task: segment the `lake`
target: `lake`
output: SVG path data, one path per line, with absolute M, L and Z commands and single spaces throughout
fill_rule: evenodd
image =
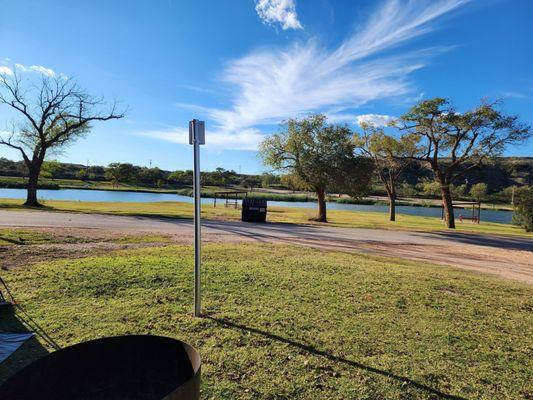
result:
M 74 189 L 43 190 L 38 191 L 39 198 L 45 200 L 93 201 L 104 202 L 182 202 L 193 203 L 193 198 L 181 195 L 166 193 L 131 192 L 123 191 L 86 190 Z M 334 210 L 362 211 L 379 212 L 388 212 L 388 206 L 384 205 L 370 205 L 348 204 L 330 202 L 327 209 Z M 441 217 L 441 208 L 427 207 L 397 206 L 397 213 L 420 216 Z M 486 221 L 510 224 L 512 219 L 512 211 L 487 210 L 481 210 L 481 222 Z M 316 208 L 316 202 L 296 202 L 268 201 L 269 206 L 304 208 Z M 26 197 L 26 189 L 14 189 L 0 188 L 0 198 L 23 199 Z M 456 210 L 456 217 L 461 213 L 465 216 L 470 215 L 468 210 Z M 213 199 L 209 198 L 205 198 L 201 200 L 203 204 L 213 204 Z

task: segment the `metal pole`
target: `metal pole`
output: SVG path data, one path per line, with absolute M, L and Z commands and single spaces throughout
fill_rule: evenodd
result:
M 194 249 L 195 251 L 195 265 L 194 276 L 195 286 L 194 295 L 195 299 L 194 312 L 194 316 L 198 317 L 201 313 L 201 244 L 201 226 L 200 219 L 201 215 L 200 182 L 200 141 L 198 135 L 198 130 L 197 121 L 193 119 L 193 125 L 194 133 L 193 137 L 194 157 L 194 217 L 195 239 Z

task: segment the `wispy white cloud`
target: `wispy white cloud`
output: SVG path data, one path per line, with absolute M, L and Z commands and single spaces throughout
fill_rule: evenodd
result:
M 302 29 L 302 26 L 298 19 L 294 0 L 256 0 L 256 11 L 263 22 L 269 25 L 280 24 L 283 30 L 292 29 Z
M 500 94 L 501 97 L 506 98 L 519 99 L 523 99 L 528 98 L 528 95 L 524 93 L 516 91 L 505 91 Z
M 0 74 L 5 75 L 13 75 L 13 70 L 10 68 L 6 66 L 0 66 Z
M 223 130 L 212 130 L 206 129 L 206 147 L 218 150 L 248 150 L 252 151 L 257 149 L 258 145 L 264 138 L 258 129 L 250 128 L 234 133 Z M 187 129 L 179 128 L 168 128 L 170 129 L 141 131 L 136 133 L 137 135 L 160 139 L 180 144 L 189 144 L 189 134 Z
M 359 126 L 364 123 L 378 127 L 385 126 L 395 118 L 389 115 L 375 114 L 363 114 L 355 116 L 355 120 Z
M 357 115 L 353 113 L 328 113 L 327 116 L 329 122 L 338 123 L 350 123 L 358 125 L 362 123 L 366 123 L 378 127 L 387 126 L 389 122 L 393 120 L 395 117 L 389 115 L 379 114 L 361 114 Z
M 18 71 L 23 72 L 34 72 L 42 74 L 51 77 L 53 77 L 57 74 L 51 69 L 43 66 L 37 65 L 27 66 L 20 64 L 15 64 L 15 67 Z
M 180 103 L 180 107 L 189 107 L 210 120 L 214 126 L 214 131 L 223 136 L 226 140 L 240 132 L 263 125 L 276 124 L 289 117 L 300 117 L 311 112 L 325 112 L 333 121 L 355 121 L 356 113 L 351 120 L 347 110 L 354 110 L 371 101 L 404 97 L 412 94 L 415 88 L 409 78 L 411 73 L 427 65 L 431 57 L 450 48 L 433 48 L 417 50 L 401 51 L 399 46 L 434 29 L 436 20 L 463 5 L 470 0 L 411 0 L 406 2 L 397 0 L 387 0 L 351 35 L 337 47 L 332 49 L 324 48 L 316 39 L 296 43 L 284 48 L 265 49 L 257 50 L 228 63 L 222 73 L 221 79 L 233 90 L 234 96 L 228 108 L 208 108 Z
M 380 58 L 381 53 L 417 36 L 427 33 L 431 28 L 430 21 L 464 4 L 467 0 L 418 1 L 402 2 L 391 0 L 385 3 L 365 24 L 337 48 L 332 50 L 324 49 L 314 40 L 301 44 L 294 44 L 288 48 L 257 51 L 229 63 L 223 74 L 223 80 L 236 89 L 236 95 L 231 108 L 211 110 L 210 117 L 229 130 L 260 124 L 276 122 L 288 116 L 296 116 L 315 111 L 327 111 L 331 108 L 342 109 L 356 108 L 370 101 L 395 96 L 404 95 L 413 88 L 407 78 L 410 73 L 425 66 L 429 58 L 437 49 L 403 53 Z
M 12 64 L 8 64 L 9 60 L 10 59 L 6 59 L 1 62 L 5 65 L 0 65 L 0 74 L 9 75 L 13 75 L 15 71 L 22 73 L 29 73 L 33 72 L 45 75 L 51 77 L 57 76 L 56 75 L 55 71 L 49 68 L 39 65 L 26 66 L 22 64 L 18 63 Z M 64 74 L 60 73 L 60 76 L 66 77 Z
M 182 88 L 196 92 L 205 93 L 213 93 L 214 91 L 212 89 L 198 86 L 192 85 L 180 85 L 181 89 Z

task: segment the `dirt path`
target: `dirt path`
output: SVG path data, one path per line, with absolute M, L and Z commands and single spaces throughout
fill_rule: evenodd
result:
M 533 284 L 533 239 L 521 237 L 442 232 L 430 233 L 366 229 L 323 227 L 292 224 L 247 224 L 238 222 L 204 221 L 203 226 L 203 240 L 207 242 L 233 242 L 244 241 L 295 244 L 338 251 L 357 252 L 429 262 L 493 274 L 501 277 Z M 192 243 L 192 221 L 160 218 L 109 216 L 105 215 L 22 211 L 0 211 L 0 227 L 30 227 L 58 232 L 78 229 L 79 235 L 104 237 L 126 235 L 168 235 L 170 243 Z M 92 243 L 66 244 L 51 250 L 42 245 L 40 249 L 33 247 L 38 253 L 48 251 L 52 254 L 61 254 L 94 255 L 115 249 L 169 244 L 166 240 L 162 243 L 141 243 L 137 244 L 109 243 L 114 240 L 102 239 Z M 22 255 L 12 254 L 8 257 L 21 259 Z

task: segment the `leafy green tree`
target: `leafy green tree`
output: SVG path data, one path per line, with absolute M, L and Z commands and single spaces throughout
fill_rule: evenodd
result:
M 479 202 L 480 202 L 486 198 L 488 191 L 488 185 L 485 183 L 475 183 L 471 188 L 469 193 L 472 198 Z
M 49 161 L 43 161 L 41 169 L 41 173 L 43 177 L 54 179 L 59 175 L 62 170 L 62 167 L 60 162 L 56 160 L 51 160 Z
M 530 137 L 530 127 L 519 122 L 518 117 L 505 115 L 497 109 L 495 104 L 484 103 L 473 109 L 462 113 L 456 112 L 447 99 L 441 98 L 436 98 L 422 101 L 413 107 L 394 123 L 408 134 L 418 137 L 418 153 L 412 158 L 424 162 L 433 170 L 435 178 L 439 185 L 445 213 L 447 228 L 455 228 L 454 213 L 450 186 L 467 172 L 501 155 L 505 148 L 509 145 L 522 143 Z
M 259 186 L 261 184 L 261 180 L 257 177 L 252 175 L 247 175 L 249 176 L 246 176 L 241 180 L 240 185 L 246 188 L 249 188 L 251 193 L 252 192 L 254 188 Z
M 102 99 L 90 95 L 78 86 L 73 79 L 58 75 L 54 77 L 42 76 L 40 82 L 35 82 L 29 78 L 23 81 L 16 68 L 13 74 L 0 73 L 0 107 L 5 106 L 19 115 L 21 120 L 13 124 L 11 131 L 0 135 L 0 144 L 19 151 L 28 170 L 27 195 L 25 205 L 32 206 L 40 206 L 37 197 L 37 189 L 38 181 L 45 158 L 50 151 L 58 151 L 89 132 L 92 123 L 96 121 L 105 121 L 122 118 L 124 114 L 117 111 L 114 104 L 107 111 Z
M 120 182 L 133 182 L 136 178 L 136 167 L 129 163 L 112 163 L 106 168 L 105 175 L 106 179 L 112 181 L 114 186 L 118 186 Z
M 406 197 L 410 198 L 415 197 L 418 193 L 415 187 L 407 182 L 403 182 L 399 185 L 398 192 L 402 197 Z
M 183 185 L 192 185 L 193 179 L 193 172 L 192 170 L 188 170 L 186 171 L 175 171 L 173 172 L 168 176 L 168 180 L 175 183 Z
M 424 180 L 419 184 L 422 194 L 427 197 L 435 197 L 439 195 L 440 193 L 440 186 L 438 182 L 428 180 Z
M 533 232 L 533 186 L 526 186 L 528 187 L 523 187 L 517 190 L 515 194 L 515 207 L 513 217 L 513 222 L 518 225 L 523 227 L 527 232 Z
M 141 168 L 138 172 L 137 176 L 137 180 L 144 184 L 149 184 L 156 185 L 160 180 L 162 183 L 165 178 L 165 173 L 157 167 L 151 168 Z
M 384 130 L 366 123 L 361 123 L 362 134 L 354 134 L 354 140 L 356 147 L 360 150 L 363 155 L 368 157 L 373 161 L 375 169 L 386 190 L 389 201 L 389 221 L 395 221 L 397 192 L 397 183 L 402 173 L 411 161 L 410 157 L 414 154 L 416 147 L 415 143 L 417 139 L 412 135 L 405 135 L 399 138 L 385 134 Z
M 82 180 L 86 180 L 89 178 L 89 174 L 86 168 L 85 168 L 78 170 L 76 173 L 76 178 Z
M 267 188 L 278 183 L 280 181 L 279 177 L 273 174 L 269 173 L 263 173 L 261 176 L 261 187 L 263 188 Z
M 313 115 L 303 119 L 290 119 L 284 124 L 283 129 L 263 141 L 260 146 L 260 154 L 265 164 L 279 171 L 296 175 L 308 190 L 312 190 L 316 193 L 318 202 L 318 213 L 315 220 L 321 222 L 327 222 L 326 199 L 326 193 L 330 190 L 340 190 L 353 196 L 359 196 L 367 189 L 372 173 L 372 165 L 370 160 L 355 156 L 355 145 L 350 129 L 345 126 L 327 124 L 326 117 L 322 115 Z
M 466 184 L 456 185 L 452 184 L 450 187 L 451 192 L 452 196 L 453 199 L 457 199 L 461 198 L 465 196 L 467 191 L 467 187 Z
M 296 174 L 283 174 L 280 178 L 280 182 L 282 186 L 294 192 L 297 190 L 304 189 L 306 185 L 299 178 Z

